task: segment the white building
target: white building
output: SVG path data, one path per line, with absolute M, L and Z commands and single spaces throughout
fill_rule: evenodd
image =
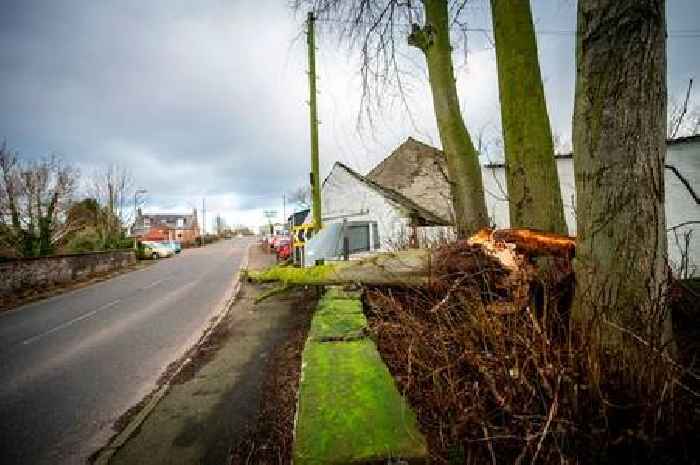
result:
M 412 238 L 421 241 L 451 234 L 452 213 L 445 157 L 442 151 L 414 139 L 409 138 L 364 177 L 341 163 L 336 163 L 322 185 L 322 208 L 324 225 L 345 222 L 353 231 L 350 238 L 352 252 L 367 250 L 388 250 L 405 245 Z M 686 224 L 669 231 L 669 254 L 672 262 L 677 263 L 681 256 L 675 237 L 682 237 L 684 231 L 696 230 L 688 250 L 691 263 L 700 264 L 700 224 L 690 222 L 700 222 L 700 205 L 676 173 L 680 174 L 696 193 L 700 187 L 700 135 L 669 142 L 666 164 L 666 214 L 668 228 Z M 488 212 L 493 226 L 500 228 L 509 228 L 507 190 L 504 165 L 492 164 L 481 168 Z M 572 156 L 561 156 L 556 159 L 569 234 L 575 235 L 575 192 Z
M 411 238 L 412 227 L 440 226 L 445 227 L 449 226 L 450 222 L 418 204 L 404 195 L 390 188 L 381 185 L 361 175 L 340 162 L 336 162 L 322 185 L 322 219 L 325 231 L 341 234 L 339 230 L 331 226 L 344 223 L 349 241 L 349 252 L 353 254 L 368 251 L 384 251 L 405 246 Z M 342 243 L 334 243 L 335 250 L 342 250 Z M 342 241 L 342 237 L 338 236 L 332 241 Z M 306 222 L 312 221 L 311 215 L 307 215 Z

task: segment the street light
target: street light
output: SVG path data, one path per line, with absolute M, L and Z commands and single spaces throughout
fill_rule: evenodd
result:
M 139 194 L 144 194 L 148 192 L 146 189 L 137 189 L 134 193 L 134 221 L 132 229 L 132 234 L 134 237 L 133 246 L 134 250 L 138 250 L 136 235 L 135 237 L 136 221 L 138 216 L 137 211 L 137 198 Z
M 263 215 L 267 218 L 269 227 L 270 235 L 274 235 L 274 229 L 272 221 L 272 219 L 276 217 L 278 213 L 277 210 L 263 210 Z

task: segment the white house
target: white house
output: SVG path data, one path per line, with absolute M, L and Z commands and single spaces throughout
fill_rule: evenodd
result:
M 354 230 L 351 239 L 353 251 L 368 250 L 389 250 L 410 240 L 430 239 L 452 231 L 448 226 L 453 223 L 445 157 L 442 151 L 410 137 L 364 177 L 341 163 L 336 163 L 322 185 L 322 208 L 324 225 L 344 222 Z M 672 262 L 678 263 L 681 253 L 675 238 L 682 237 L 684 231 L 700 229 L 700 206 L 687 187 L 694 188 L 697 195 L 700 185 L 700 135 L 670 142 L 667 149 L 666 190 L 666 212 L 668 228 L 683 225 L 669 231 L 669 254 Z M 490 164 L 481 168 L 488 212 L 492 225 L 501 228 L 509 227 L 507 191 L 504 164 Z M 557 165 L 566 219 L 570 234 L 576 234 L 573 158 L 569 156 L 557 156 Z M 691 262 L 700 265 L 700 231 L 691 238 L 688 250 Z
M 322 185 L 322 219 L 324 226 L 324 234 L 340 234 L 340 230 L 332 226 L 344 224 L 348 231 L 350 253 L 357 253 L 366 251 L 387 250 L 402 246 L 411 239 L 411 234 L 416 227 L 435 226 L 448 227 L 450 222 L 393 189 L 379 184 L 361 175 L 340 162 L 336 162 Z M 342 250 L 342 245 L 334 242 L 333 247 L 335 251 Z M 343 239 L 338 236 L 332 241 L 338 241 Z M 305 221 L 312 221 L 310 214 Z

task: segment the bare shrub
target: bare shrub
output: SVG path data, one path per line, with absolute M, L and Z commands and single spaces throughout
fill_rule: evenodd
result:
M 455 242 L 436 256 L 433 285 L 429 289 L 369 288 L 366 300 L 371 332 L 397 383 L 416 410 L 435 463 L 689 463 L 698 456 L 691 453 L 693 425 L 697 426 L 697 378 L 639 335 L 628 335 L 628 343 L 638 343 L 645 352 L 645 379 L 627 379 L 628 370 L 613 355 L 590 358 L 592 350 L 587 337 L 570 327 L 568 311 L 573 290 L 573 274 L 565 259 L 532 259 L 527 300 L 518 299 L 518 287 L 506 280 L 507 273 L 500 264 L 477 247 Z

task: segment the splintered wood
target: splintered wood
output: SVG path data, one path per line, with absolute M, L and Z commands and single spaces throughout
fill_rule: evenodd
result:
M 508 229 L 498 230 L 482 229 L 466 241 L 469 246 L 479 246 L 485 254 L 495 259 L 509 273 L 492 284 L 505 291 L 506 299 L 493 299 L 486 305 L 491 311 L 503 314 L 517 311 L 528 305 L 532 297 L 532 285 L 544 285 L 548 287 L 558 287 L 573 273 L 571 260 L 575 252 L 575 238 L 529 229 Z
M 250 273 L 249 278 L 258 281 L 282 281 L 292 285 L 338 285 L 354 283 L 371 286 L 431 287 L 437 290 L 469 287 L 480 292 L 488 301 L 501 302 L 507 301 L 509 310 L 526 305 L 531 295 L 532 284 L 552 283 L 556 286 L 572 273 L 571 260 L 574 254 L 574 238 L 527 229 L 495 230 L 483 229 L 467 240 L 452 242 L 433 250 L 417 249 L 375 255 L 358 260 L 328 262 L 324 265 L 308 268 L 276 267 L 260 273 Z M 496 302 L 494 309 L 501 304 Z

